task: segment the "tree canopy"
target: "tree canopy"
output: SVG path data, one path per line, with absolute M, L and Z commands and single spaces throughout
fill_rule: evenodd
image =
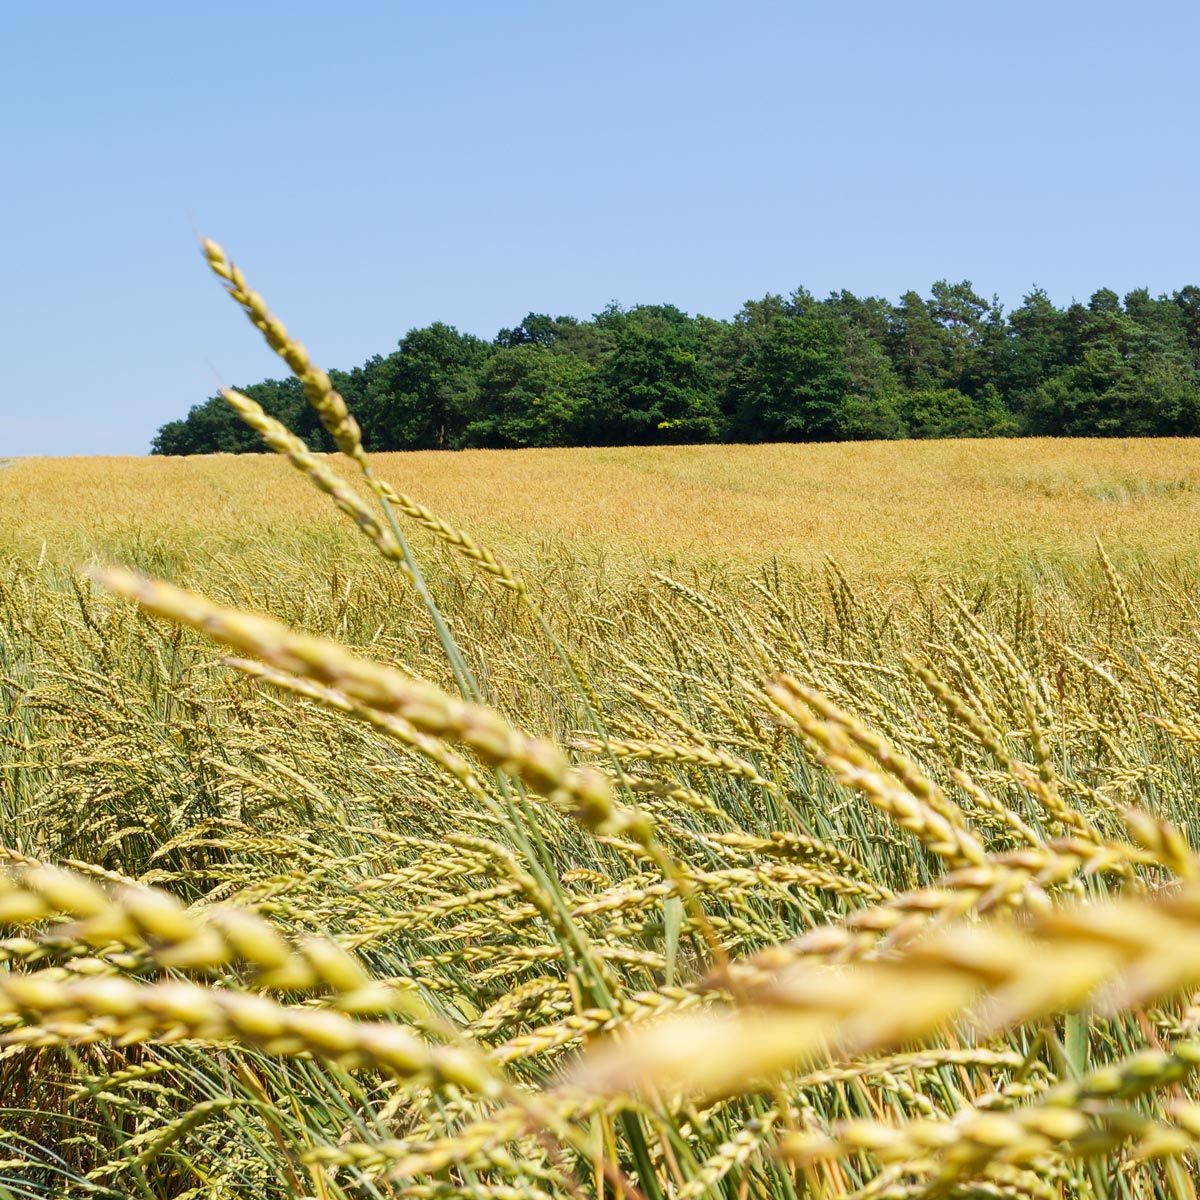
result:
M 1102 287 L 1086 302 L 1058 308 L 1041 288 L 1033 288 L 1011 312 L 978 294 L 970 281 L 939 280 L 926 297 L 909 290 L 896 302 L 839 291 L 819 300 L 805 289 L 746 302 L 731 320 L 692 316 L 671 304 L 610 305 L 589 320 L 532 313 L 488 342 L 441 322 L 406 332 L 393 352 L 331 376 L 360 421 L 369 450 L 962 437 L 1035 435 L 1106 436 L 1192 435 L 1200 432 L 1200 288 L 1192 285 L 1155 298 L 1143 287 L 1124 296 Z M 151 453 L 168 455 L 261 451 L 261 441 L 215 396 L 158 430 Z M 320 450 L 333 449 L 296 380 L 265 380 L 241 389 Z

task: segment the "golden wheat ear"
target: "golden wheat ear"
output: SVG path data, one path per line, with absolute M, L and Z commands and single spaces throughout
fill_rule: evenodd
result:
M 227 389 L 221 394 L 247 425 L 256 430 L 270 448 L 287 459 L 294 467 L 303 472 L 318 489 L 331 497 L 338 508 L 353 519 L 361 531 L 376 545 L 383 557 L 399 565 L 402 571 L 408 572 L 401 546 L 389 528 L 384 527 L 354 490 L 332 471 L 325 461 L 311 452 L 305 442 L 280 422 L 266 414 L 256 402 L 239 392 Z
M 921 938 L 892 957 L 846 967 L 799 961 L 787 966 L 755 990 L 756 1005 L 674 1016 L 640 1033 L 607 1042 L 586 1055 L 574 1079 L 579 1087 L 608 1094 L 642 1090 L 710 1099 L 740 1092 L 751 1078 L 761 1087 L 807 1063 L 893 1049 L 907 1041 L 935 1037 L 957 1019 L 985 1036 L 1053 1015 L 1097 1006 L 1110 1016 L 1200 983 L 1200 892 L 1192 886 L 1172 894 L 1072 906 L 1033 915 L 1025 928 L 957 923 Z M 692 1048 L 701 1043 L 719 1048 L 697 1057 Z
M 224 284 L 227 292 L 299 380 L 310 403 L 341 452 L 356 462 L 386 510 L 390 504 L 499 584 L 523 596 L 528 590 L 520 575 L 489 548 L 435 514 L 411 496 L 398 491 L 374 474 L 363 446 L 360 427 L 324 370 L 314 364 L 305 346 L 290 336 L 283 322 L 268 307 L 263 297 L 248 284 L 243 273 L 218 243 L 206 238 L 202 244 L 210 269 Z M 398 539 L 389 533 L 385 539 L 371 529 L 374 520 L 344 483 L 335 492 L 327 480 L 333 477 L 326 467 L 323 474 L 310 465 L 313 460 L 303 443 L 279 423 L 263 415 L 254 402 L 235 392 L 224 392 L 225 398 L 251 426 L 260 431 L 271 446 L 309 474 L 318 487 L 327 492 L 379 544 L 386 557 L 400 557 Z M 385 543 L 397 543 L 396 553 L 385 547 Z
M 227 292 L 261 333 L 269 345 L 286 363 L 299 380 L 308 400 L 341 451 L 367 471 L 367 462 L 358 423 L 349 412 L 342 396 L 334 389 L 327 373 L 313 363 L 305 347 L 290 336 L 283 322 L 270 311 L 261 295 L 249 287 L 242 272 L 217 242 L 205 238 L 201 244 L 211 271 L 225 283 Z
M 653 842 L 653 827 L 644 813 L 617 805 L 610 781 L 596 770 L 573 767 L 556 743 L 517 731 L 494 709 L 456 699 L 435 686 L 350 653 L 338 643 L 297 632 L 270 617 L 220 607 L 200 595 L 120 569 L 93 570 L 92 577 L 115 594 L 136 602 L 144 611 L 190 627 L 287 675 L 314 681 L 367 708 L 401 717 L 420 733 L 464 745 L 486 764 L 518 777 L 535 792 L 569 809 L 584 826 L 597 833 L 626 836 L 647 847 Z

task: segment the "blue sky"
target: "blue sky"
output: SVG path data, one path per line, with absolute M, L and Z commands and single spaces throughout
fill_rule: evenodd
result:
M 7 378 L 0 392 L 0 455 L 144 453 L 156 428 L 227 385 L 249 383 L 282 370 L 203 269 L 194 230 L 221 240 L 322 365 L 348 367 L 393 348 L 406 329 L 440 319 L 487 338 L 532 310 L 588 316 L 610 302 L 672 302 L 692 312 L 728 318 L 745 299 L 804 285 L 821 295 L 836 287 L 889 296 L 962 277 L 1012 306 L 1036 283 L 1061 304 L 1104 286 L 1169 291 L 1200 280 L 1200 163 L 1193 91 L 1200 5 L 1183 3 L 717 2 L 495 3 L 120 2 L 0 5 L 0 220 L 6 235 L 0 329 Z

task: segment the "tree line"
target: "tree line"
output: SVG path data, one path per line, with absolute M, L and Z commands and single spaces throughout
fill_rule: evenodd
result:
M 748 302 L 730 321 L 689 315 L 671 304 L 609 306 L 590 320 L 533 313 L 489 342 L 440 322 L 407 332 L 394 352 L 330 376 L 358 419 L 370 450 L 433 449 L 1044 435 L 1085 436 L 1193 435 L 1200 432 L 1200 288 L 1190 285 L 1168 296 L 1098 289 L 1087 302 L 1058 308 L 1041 288 L 1032 290 L 1012 312 L 978 295 L 970 282 L 937 282 L 927 298 L 909 291 L 896 302 L 839 291 L 819 300 L 805 289 Z M 261 451 L 262 443 L 217 396 L 159 429 L 150 452 L 164 455 Z M 319 449 L 334 449 L 295 379 L 267 380 L 241 389 Z

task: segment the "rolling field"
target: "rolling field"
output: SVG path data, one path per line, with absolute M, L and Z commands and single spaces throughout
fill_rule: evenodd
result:
M 729 565 L 751 568 L 773 558 L 808 569 L 832 555 L 848 570 L 878 578 L 939 570 L 966 571 L 1024 565 L 1032 559 L 1090 560 L 1097 534 L 1118 554 L 1193 559 L 1200 520 L 1200 460 L 1189 440 L 1027 440 L 561 450 L 433 452 L 375 456 L 379 472 L 442 516 L 510 554 L 536 559 L 544 543 L 586 556 L 604 550 L 613 569 L 624 573 L 632 564 Z M 178 459 L 30 459 L 0 474 L 0 550 L 37 555 L 44 540 L 52 558 L 72 563 L 96 553 L 119 559 L 132 544 L 236 552 L 263 538 L 289 544 L 300 537 L 327 545 L 330 553 L 357 555 L 354 529 L 288 465 L 273 456 L 213 456 Z
M 21 460 L 0 473 L 0 855 L 0 1196 L 387 1197 L 1151 1197 L 1193 1196 L 1200 1123 L 1200 861 L 1196 858 L 1200 731 L 1199 468 L 1191 443 L 1031 441 L 380 455 L 373 467 L 441 518 L 393 499 L 434 607 L 411 582 L 380 509 L 369 540 L 280 458 Z M 78 573 L 103 561 L 140 573 Z

